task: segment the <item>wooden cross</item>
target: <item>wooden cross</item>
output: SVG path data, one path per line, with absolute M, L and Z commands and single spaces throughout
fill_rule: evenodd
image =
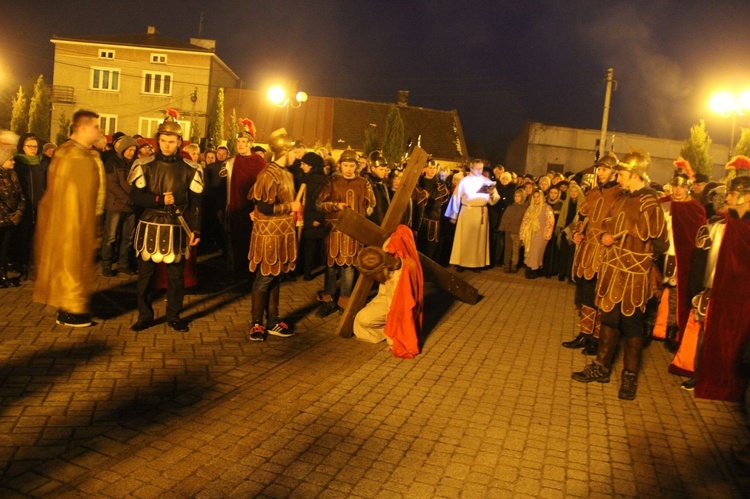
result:
M 369 246 L 382 247 L 386 240 L 401 222 L 404 212 L 408 206 L 412 195 L 428 157 L 427 153 L 419 147 L 415 147 L 409 159 L 399 187 L 390 203 L 382 223 L 379 227 L 355 211 L 348 208 L 340 213 L 337 226 L 338 230 Z M 419 255 L 425 278 L 434 282 L 460 300 L 473 305 L 478 300 L 478 290 L 443 267 L 420 253 Z M 363 307 L 375 280 L 360 274 L 353 291 L 337 327 L 337 332 L 341 337 L 348 338 L 353 335 L 353 325 L 355 316 Z

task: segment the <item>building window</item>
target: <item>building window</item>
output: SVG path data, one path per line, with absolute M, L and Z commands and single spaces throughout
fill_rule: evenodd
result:
M 104 59 L 114 59 L 115 55 L 115 53 L 113 50 L 101 49 L 99 51 L 99 58 Z
M 144 80 L 143 89 L 143 93 L 148 94 L 171 95 L 172 73 L 144 72 L 143 74 Z
M 120 71 L 119 69 L 91 67 L 91 81 L 90 88 L 96 90 L 102 90 L 119 91 Z
M 153 63 L 166 64 L 167 60 L 167 55 L 165 54 L 153 53 L 151 55 L 151 62 Z
M 100 128 L 103 134 L 108 135 L 113 135 L 117 129 L 117 115 L 100 114 Z
M 163 119 L 157 118 L 149 118 L 141 117 L 139 120 L 139 135 L 146 137 L 153 137 L 157 134 L 158 127 L 163 121 Z M 186 138 L 186 141 L 190 136 L 190 121 L 177 120 L 182 129 L 182 137 Z

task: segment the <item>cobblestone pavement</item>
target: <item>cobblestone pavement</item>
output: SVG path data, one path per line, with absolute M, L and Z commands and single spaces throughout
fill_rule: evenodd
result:
M 612 383 L 573 383 L 569 374 L 584 367 L 587 358 L 559 345 L 576 334 L 572 286 L 551 279 L 527 280 L 495 270 L 462 274 L 480 289 L 483 298 L 475 307 L 459 303 L 428 287 L 426 324 L 429 331 L 422 354 L 415 360 L 396 360 L 381 346 L 341 339 L 332 332 L 338 316 L 316 319 L 314 294 L 322 285 L 322 276 L 311 282 L 285 283 L 282 288 L 282 311 L 294 319 L 297 333 L 293 338 L 270 338 L 264 343 L 248 341 L 249 296 L 238 289 L 188 296 L 184 317 L 192 320 L 190 333 L 176 333 L 163 324 L 137 334 L 128 330 L 135 317 L 134 277 L 98 278 L 94 306 L 101 320 L 94 328 L 76 329 L 54 325 L 54 311 L 31 302 L 31 283 L 0 292 L 0 496 L 5 497 L 367 497 L 742 497 L 750 483 L 731 459 L 729 445 L 750 439 L 738 405 L 696 400 L 678 387 L 681 379 L 667 374 L 668 355 L 660 343 L 645 350 L 637 400 L 628 402 L 617 399 L 621 361 L 618 356 Z M 217 269 L 203 265 L 202 283 L 216 281 Z

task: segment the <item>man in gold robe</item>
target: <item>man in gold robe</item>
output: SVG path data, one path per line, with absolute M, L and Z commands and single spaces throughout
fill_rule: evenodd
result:
M 35 243 L 35 255 L 37 274 L 32 301 L 58 307 L 57 324 L 74 327 L 87 327 L 93 325 L 89 311 L 89 300 L 93 284 L 95 251 L 97 247 L 97 234 L 104 212 L 105 187 L 104 170 L 98 153 L 91 148 L 100 136 L 99 115 L 90 110 L 79 110 L 72 116 L 71 137 L 56 150 L 50 164 L 48 175 L 48 187 L 39 204 Z

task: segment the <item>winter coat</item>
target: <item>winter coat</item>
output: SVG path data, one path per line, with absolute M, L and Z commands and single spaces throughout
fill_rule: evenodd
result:
M 26 207 L 26 200 L 18 177 L 15 171 L 2 168 L 0 168 L 0 226 L 4 227 L 13 225 L 17 225 L 20 221 L 20 216 L 15 223 L 12 219 L 13 214 L 19 211 L 23 213 Z

